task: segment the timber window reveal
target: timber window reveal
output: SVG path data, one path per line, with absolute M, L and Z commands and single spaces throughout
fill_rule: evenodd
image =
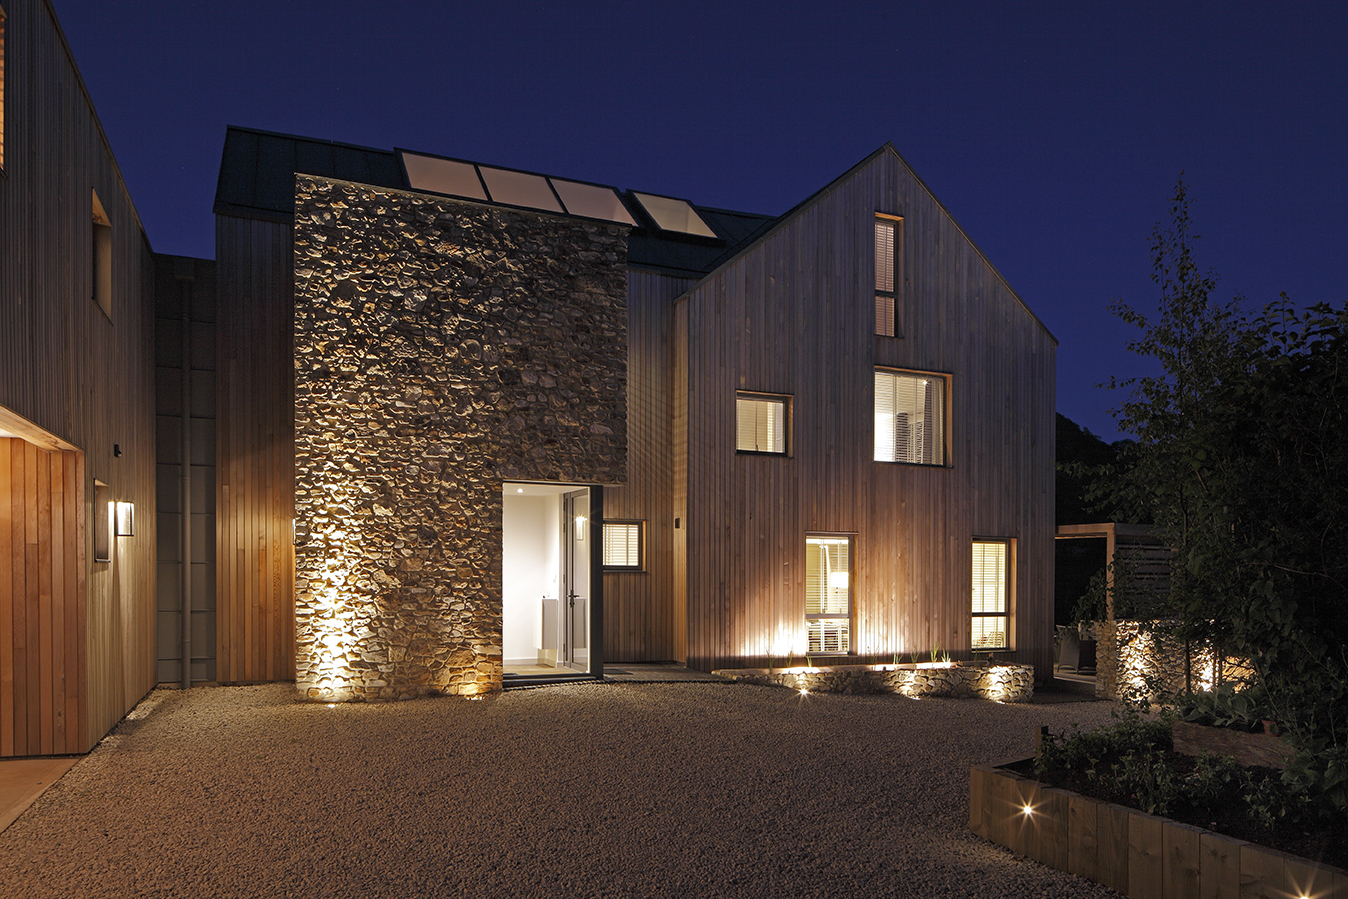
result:
M 973 650 L 994 650 L 1010 648 L 1009 635 L 1010 621 L 1008 595 L 1010 560 L 1010 542 L 1003 540 L 975 540 L 972 545 L 972 611 L 971 644 Z
M 614 521 L 606 520 L 603 524 L 603 565 L 605 570 L 620 571 L 644 571 L 644 521 Z
M 946 408 L 947 378 L 938 374 L 877 369 L 874 374 L 875 406 L 874 459 L 880 461 L 940 466 L 946 465 Z
M 789 418 L 789 396 L 758 394 L 740 392 L 736 394 L 736 452 L 776 455 L 787 455 Z
M 92 199 L 91 293 L 92 299 L 109 319 L 112 319 L 112 230 L 110 221 L 96 193 L 91 191 Z
M 851 536 L 821 535 L 806 535 L 806 610 L 807 653 L 847 653 L 851 651 L 851 572 L 852 540 Z
M 110 562 L 111 558 L 114 506 L 110 499 L 111 495 L 109 486 L 95 479 L 93 506 L 94 562 Z
M 875 221 L 875 334 L 883 336 L 902 337 L 901 306 L 902 266 L 902 219 L 877 214 Z

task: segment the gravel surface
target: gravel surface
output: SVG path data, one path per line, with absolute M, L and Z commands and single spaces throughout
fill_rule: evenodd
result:
M 593 684 L 518 691 L 479 701 L 445 698 L 387 704 L 326 706 L 297 702 L 292 685 L 156 691 L 0 837 L 0 897 L 434 897 L 868 897 L 1108 897 L 1110 890 L 1010 854 L 967 831 L 968 767 L 1030 751 L 1034 725 L 1104 724 L 1112 707 L 1105 703 L 1011 706 L 973 700 L 798 694 L 782 688 L 708 684 Z

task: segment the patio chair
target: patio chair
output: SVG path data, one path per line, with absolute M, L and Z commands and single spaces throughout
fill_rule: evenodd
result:
M 1076 627 L 1058 626 L 1058 650 L 1057 669 L 1070 669 L 1074 671 L 1079 671 L 1081 649 L 1081 641 Z

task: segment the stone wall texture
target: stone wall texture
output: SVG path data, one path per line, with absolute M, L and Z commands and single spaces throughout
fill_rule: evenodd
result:
M 897 693 L 913 698 L 937 697 L 978 698 L 1004 702 L 1028 702 L 1033 698 L 1034 667 L 1026 665 L 994 665 L 965 667 L 885 666 L 846 666 L 792 670 L 750 669 L 735 670 L 729 669 L 716 672 L 740 682 L 763 685 L 776 685 L 809 692 L 857 694 Z
M 1233 657 L 1222 657 L 1219 671 L 1216 654 L 1208 645 L 1188 645 L 1169 634 L 1174 622 L 1121 620 L 1098 622 L 1096 694 L 1103 698 L 1139 703 L 1150 703 L 1169 695 L 1180 694 L 1191 688 L 1196 691 L 1213 689 L 1216 684 L 1226 681 L 1247 682 L 1254 674 L 1247 662 Z
M 473 694 L 500 689 L 502 676 L 502 481 L 517 480 L 617 485 L 626 479 L 626 228 L 605 223 L 495 207 L 300 175 L 296 179 L 295 243 L 296 597 L 296 685 L 306 698 L 323 701 L 396 699 L 441 693 Z

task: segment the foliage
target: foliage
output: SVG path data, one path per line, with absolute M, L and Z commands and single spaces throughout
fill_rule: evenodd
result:
M 1161 291 L 1159 312 L 1152 318 L 1118 300 L 1111 308 L 1140 331 L 1128 348 L 1159 364 L 1161 374 L 1123 383 L 1132 390 L 1115 414 L 1122 429 L 1136 435 L 1107 491 L 1130 520 L 1152 522 L 1176 552 L 1167 613 L 1179 622 L 1177 637 L 1213 643 L 1220 651 L 1251 660 L 1275 718 L 1307 754 L 1302 784 L 1317 784 L 1340 809 L 1348 810 L 1344 760 L 1348 747 L 1348 518 L 1342 511 L 1348 507 L 1348 310 L 1318 304 L 1299 314 L 1285 296 L 1259 313 L 1245 312 L 1239 300 L 1215 302 L 1216 277 L 1200 271 L 1194 257 L 1188 199 L 1181 181 L 1172 200 L 1170 228 L 1156 228 L 1152 246 L 1155 280 Z M 1308 757 L 1313 745 L 1322 748 L 1320 759 Z
M 1172 700 L 1175 712 L 1182 720 L 1198 724 L 1236 729 L 1252 733 L 1260 732 L 1263 721 L 1273 718 L 1273 709 L 1265 689 L 1258 685 L 1248 689 L 1238 690 L 1233 682 L 1225 682 L 1213 690 L 1180 695 Z
M 1206 753 L 1193 760 L 1180 760 L 1173 755 L 1168 718 L 1143 716 L 1133 709 L 1115 714 L 1115 724 L 1098 730 L 1050 736 L 1042 745 L 1034 760 L 1034 775 L 1050 782 L 1064 782 L 1098 798 L 1138 808 L 1150 813 L 1207 823 L 1223 814 L 1221 810 L 1235 806 L 1244 818 L 1244 826 L 1255 832 L 1285 825 L 1314 826 L 1331 819 L 1313 804 L 1305 787 L 1266 769 L 1246 769 L 1231 759 Z

